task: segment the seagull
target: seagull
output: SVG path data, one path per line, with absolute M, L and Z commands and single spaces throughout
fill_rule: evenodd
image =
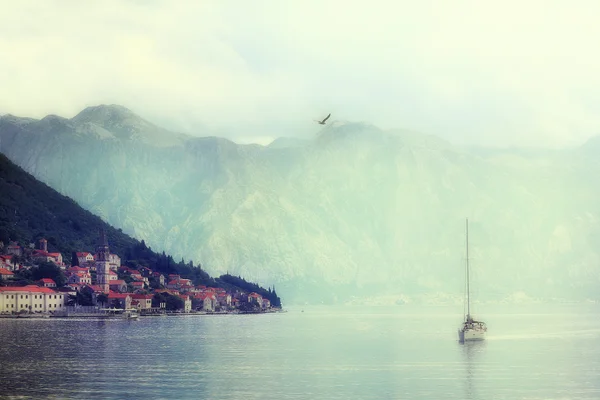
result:
M 331 113 L 321 121 L 315 120 L 315 122 L 317 122 L 322 125 L 326 125 L 325 124 L 327 120 L 331 115 Z

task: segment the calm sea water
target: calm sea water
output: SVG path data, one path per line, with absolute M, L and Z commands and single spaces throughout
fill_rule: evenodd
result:
M 0 319 L 0 398 L 72 399 L 451 399 L 600 399 L 600 308 L 596 305 L 551 307 L 496 307 L 483 313 L 490 329 L 488 341 L 466 345 L 457 344 L 456 333 L 462 315 L 449 307 L 320 307 L 292 308 L 287 313 L 237 316 L 197 316 L 144 318 L 137 321 L 97 321 L 70 319 L 23 320 Z

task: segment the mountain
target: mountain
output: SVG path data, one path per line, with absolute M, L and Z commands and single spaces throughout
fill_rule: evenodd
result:
M 214 287 L 218 286 L 230 289 L 240 288 L 257 292 L 267 297 L 276 305 L 280 304 L 280 298 L 274 293 L 237 277 L 228 275 L 213 279 L 200 268 L 199 263 L 195 268 L 190 260 L 187 264 L 183 261 L 177 262 L 170 256 L 154 252 L 143 242 L 136 240 L 107 224 L 98 217 L 80 207 L 77 203 L 37 180 L 14 164 L 5 156 L 0 153 L 0 231 L 0 241 L 5 244 L 15 240 L 25 246 L 31 242 L 35 243 L 42 238 L 47 239 L 49 251 L 62 253 L 65 260 L 70 260 L 72 253 L 78 251 L 93 251 L 97 245 L 99 231 L 103 229 L 106 233 L 111 251 L 121 257 L 124 264 L 143 265 L 165 274 L 174 273 L 193 280 L 195 284 L 203 284 Z
M 216 137 L 191 137 L 162 130 L 120 106 L 90 107 L 71 120 L 53 116 L 38 120 L 8 116 L 0 117 L 0 151 L 42 181 L 76 201 L 111 224 L 161 250 L 186 259 L 200 260 L 211 274 L 233 273 L 266 284 L 273 284 L 291 300 L 314 302 L 345 301 L 354 297 L 392 294 L 405 297 L 460 295 L 463 289 L 464 241 L 464 218 L 470 218 L 474 297 L 500 300 L 521 292 L 533 297 L 598 298 L 600 279 L 600 188 L 595 184 L 600 168 L 592 148 L 557 151 L 509 149 L 493 150 L 460 148 L 433 136 L 406 131 L 384 131 L 367 123 L 333 122 L 308 140 L 278 139 L 268 146 L 241 145 Z

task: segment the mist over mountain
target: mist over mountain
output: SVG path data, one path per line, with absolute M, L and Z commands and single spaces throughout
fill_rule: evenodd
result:
M 157 249 L 200 262 L 210 274 L 232 273 L 265 284 L 275 284 L 285 301 L 345 301 L 355 296 L 394 296 L 402 298 L 461 296 L 464 281 L 465 217 L 470 219 L 470 248 L 475 298 L 496 300 L 524 296 L 581 300 L 600 297 L 600 162 L 600 138 L 593 139 L 579 148 L 563 151 L 536 149 L 465 149 L 435 137 L 407 131 L 384 131 L 366 123 L 334 122 L 318 131 L 312 140 L 279 138 L 268 146 L 241 145 L 216 137 L 193 137 L 168 131 L 140 118 L 124 107 L 112 105 L 87 108 L 71 120 L 51 115 L 39 120 L 5 115 L 0 118 L 0 151 L 30 173 L 112 224 Z

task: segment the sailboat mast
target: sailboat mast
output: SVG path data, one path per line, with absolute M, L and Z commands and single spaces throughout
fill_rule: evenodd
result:
M 468 217 L 466 220 L 466 268 L 467 290 L 467 318 L 470 318 L 470 291 L 469 280 L 470 282 L 469 275 L 469 253 L 468 244 L 469 240 L 468 235 Z

